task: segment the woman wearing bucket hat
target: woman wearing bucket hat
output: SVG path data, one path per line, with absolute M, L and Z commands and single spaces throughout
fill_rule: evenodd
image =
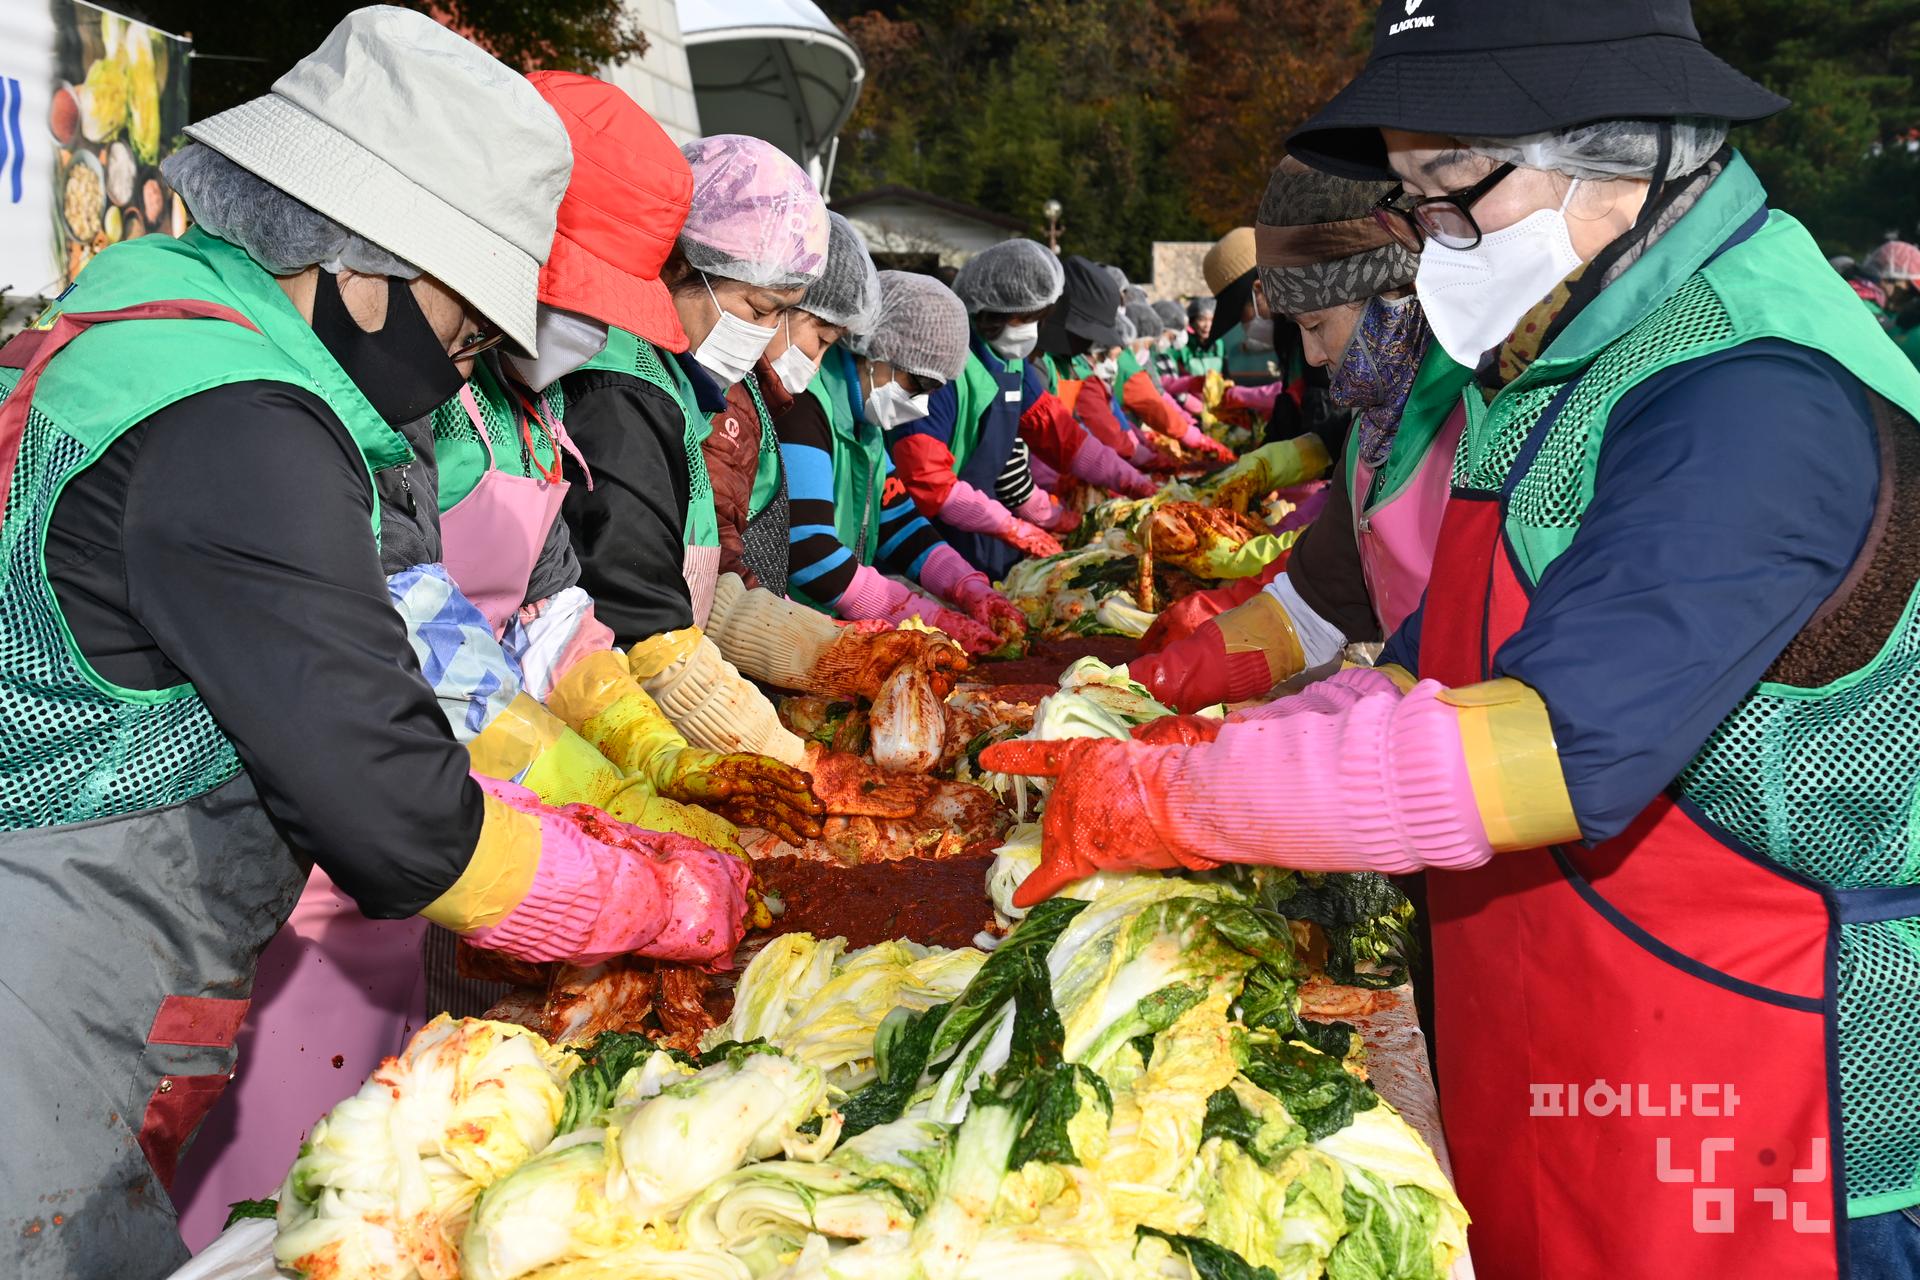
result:
M 811 825 L 805 779 L 777 761 L 692 751 L 626 672 L 581 590 L 564 525 L 558 519 L 564 400 L 549 383 L 604 345 L 608 319 L 642 326 L 672 311 L 657 280 L 658 259 L 634 261 L 635 239 L 583 213 L 591 207 L 645 207 L 646 198 L 683 201 L 690 183 L 677 148 L 618 88 L 572 73 L 540 72 L 528 78 L 566 125 L 576 158 L 551 249 L 539 275 L 538 357 L 488 352 L 477 359 L 473 380 L 431 417 L 399 427 L 414 450 L 405 486 L 382 484 L 381 555 L 389 590 L 449 727 L 479 775 L 522 783 L 546 804 L 588 803 L 647 830 L 680 834 L 719 849 L 738 848 L 732 823 L 694 802 L 758 823 Z M 457 976 L 455 934 L 427 930 L 424 1002 L 418 973 L 422 942 L 411 927 L 369 923 L 323 874 L 316 874 L 260 961 L 260 993 L 241 1032 L 241 1067 L 180 1169 L 171 1190 L 188 1246 L 200 1248 L 220 1232 L 232 1202 L 264 1195 L 279 1182 L 319 1107 L 392 1051 L 432 1012 L 478 1015 L 504 994 L 504 985 L 466 982 Z M 199 211 L 220 203 L 222 184 L 245 183 L 229 195 L 257 195 L 260 181 L 213 152 L 197 151 L 172 169 L 184 197 Z M 366 973 L 366 1000 L 343 1000 L 340 973 Z M 536 698 L 569 715 L 565 723 Z
M 380 473 L 410 462 L 399 429 L 457 390 L 477 354 L 505 337 L 537 355 L 536 282 L 571 164 L 564 129 L 521 77 L 419 13 L 377 7 L 355 12 L 262 98 L 189 128 L 197 142 L 167 166 L 200 225 L 182 238 L 135 241 L 105 252 L 29 333 L 0 352 L 0 447 L 7 478 L 0 671 L 10 708 L 0 732 L 9 766 L 0 854 L 6 906 L 30 926 L 5 930 L 11 1069 L 4 1083 L 16 1136 L 0 1159 L 11 1275 L 163 1275 L 184 1258 L 164 1184 L 229 1074 L 258 954 L 293 906 L 311 859 L 382 928 L 413 937 L 402 980 L 418 980 L 416 914 L 527 958 L 587 958 L 640 948 L 688 958 L 715 956 L 738 936 L 744 878 L 736 863 L 698 844 L 614 824 L 593 831 L 514 786 L 476 780 L 415 667 L 379 573 Z M 387 974 L 342 972 L 337 999 L 359 1005 L 391 993 Z M 514 181 L 475 183 L 502 145 L 517 159 Z M 368 956 L 395 951 L 392 938 L 366 936 Z
M 790 309 L 824 268 L 828 246 L 827 213 L 810 178 L 770 143 L 740 135 L 715 135 L 683 147 L 693 178 L 690 208 L 661 274 L 685 338 L 681 351 L 615 327 L 604 351 L 562 382 L 570 407 L 569 428 L 596 480 L 594 489 L 572 488 L 563 507 L 595 611 L 628 650 L 632 672 L 694 746 L 766 754 L 796 767 L 804 756 L 801 742 L 780 724 L 770 702 L 733 668 L 703 631 L 712 603 L 720 556 L 718 524 L 702 446 L 731 386 L 751 374 Z
M 1164 613 L 1142 644 L 1149 653 L 1128 668 L 1164 704 L 1189 712 L 1223 701 L 1238 702 L 1261 696 L 1286 679 L 1336 660 L 1349 643 L 1379 643 L 1413 612 L 1425 589 L 1465 411 L 1458 395 L 1469 375 L 1430 342 L 1419 301 L 1411 294 L 1417 259 L 1372 217 L 1372 208 L 1393 184 L 1359 182 L 1316 172 L 1289 158 L 1274 171 L 1261 203 L 1256 229 L 1261 287 L 1279 312 L 1299 327 L 1307 361 L 1330 371 L 1333 403 L 1358 412 L 1324 512 L 1302 532 L 1289 557 L 1253 580 L 1192 595 Z M 1306 437 L 1257 449 L 1222 476 L 1259 494 L 1299 478 Z
M 1418 288 L 1437 341 L 1478 372 L 1425 602 L 1388 644 L 1387 659 L 1424 678 L 1348 672 L 1190 749 L 1063 748 L 1078 761 L 983 761 L 1062 771 L 1063 821 L 1132 770 L 1129 800 L 1102 802 L 1099 830 L 1147 833 L 1093 850 L 1047 816 L 1055 868 L 1231 858 L 1313 868 L 1435 869 L 1429 877 L 1443 1112 L 1481 1275 L 1914 1275 L 1920 1159 L 1920 879 L 1913 862 L 1920 741 L 1911 721 L 1920 674 L 1920 432 L 1920 378 L 1722 138 L 1726 127 L 1785 105 L 1702 49 L 1684 2 L 1571 8 L 1501 3 L 1383 9 L 1367 70 L 1290 144 L 1315 166 L 1404 184 L 1381 216 L 1422 251 Z M 1285 774 L 1298 782 L 1284 807 L 1247 794 L 1230 779 Z

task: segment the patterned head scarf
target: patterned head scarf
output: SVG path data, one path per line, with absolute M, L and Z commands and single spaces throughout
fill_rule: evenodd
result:
M 759 286 L 781 288 L 810 285 L 823 274 L 830 238 L 827 210 L 811 179 L 793 160 L 762 139 L 730 134 L 700 138 L 681 148 L 694 175 L 691 208 L 679 236 L 680 247 L 690 264 L 702 272 Z
M 1311 170 L 1290 157 L 1275 168 L 1261 202 L 1255 230 L 1260 281 L 1269 306 L 1292 316 L 1347 303 L 1362 302 L 1385 291 L 1412 285 L 1419 262 L 1372 219 L 1372 207 L 1394 184 L 1357 181 Z

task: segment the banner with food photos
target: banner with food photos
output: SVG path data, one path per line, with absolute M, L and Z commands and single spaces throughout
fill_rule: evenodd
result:
M 91 257 L 111 244 L 149 234 L 178 234 L 185 228 L 185 209 L 160 176 L 159 162 L 187 141 L 189 41 L 80 0 L 8 0 L 0 5 L 0 294 L 51 297 L 60 293 Z

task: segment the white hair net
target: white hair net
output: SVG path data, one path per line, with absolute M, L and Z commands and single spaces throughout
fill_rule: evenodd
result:
M 1598 122 L 1513 138 L 1463 138 L 1470 150 L 1495 160 L 1591 180 L 1625 177 L 1654 178 L 1660 151 L 1660 120 L 1616 120 Z M 1664 179 L 1683 177 L 1702 167 L 1725 143 L 1728 133 L 1727 121 L 1702 118 L 1682 118 L 1663 123 L 1672 131 L 1671 152 Z
M 841 214 L 829 212 L 829 249 L 822 274 L 807 290 L 800 308 L 827 322 L 857 332 L 870 328 L 879 306 L 880 294 L 878 275 L 867 245 L 857 229 Z
M 1140 333 L 1131 316 L 1127 307 L 1123 306 L 1116 317 L 1115 326 L 1121 345 L 1129 344 L 1139 339 Z
M 782 288 L 810 285 L 821 273 L 829 251 L 828 213 L 811 179 L 793 160 L 766 141 L 744 135 L 724 134 L 697 139 L 681 148 L 692 169 L 693 189 L 688 217 L 680 233 L 679 246 L 690 265 L 702 272 L 763 287 Z
M 1056 302 L 1065 288 L 1065 271 L 1056 253 L 1032 240 L 1016 239 L 992 245 L 960 267 L 952 286 L 970 314 L 989 313 L 1016 315 L 1040 311 Z
M 1124 300 L 1125 291 L 1129 286 L 1129 282 L 1123 270 L 1115 265 L 1104 264 L 1100 267 L 1113 281 L 1117 289 L 1121 291 Z
M 1123 308 L 1132 325 L 1137 337 L 1150 337 L 1157 338 L 1165 327 L 1156 309 L 1145 301 L 1130 301 Z
M 1134 284 L 1129 284 L 1122 289 L 1122 299 L 1124 304 L 1150 304 L 1150 296 L 1144 287 Z
M 1211 295 L 1203 295 L 1193 299 L 1188 303 L 1187 312 L 1190 319 L 1197 319 L 1202 316 L 1210 316 L 1215 314 L 1217 307 L 1217 299 Z
M 419 269 L 322 214 L 205 145 L 194 143 L 168 157 L 161 165 L 163 176 L 189 209 L 195 222 L 212 234 L 244 250 L 257 264 L 276 275 L 290 275 L 319 264 L 331 272 L 343 268 L 369 275 L 387 275 L 410 279 L 420 275 Z
M 872 325 L 866 332 L 850 334 L 846 340 L 853 352 L 924 378 L 950 382 L 960 375 L 968 353 L 969 325 L 965 306 L 944 284 L 930 276 L 891 270 L 879 272 L 880 303 Z

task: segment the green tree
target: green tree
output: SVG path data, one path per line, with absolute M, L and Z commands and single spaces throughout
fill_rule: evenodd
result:
M 354 0 L 115 0 L 115 7 L 167 30 L 196 37 L 190 86 L 193 118 L 204 117 L 266 92 L 295 61 L 317 47 L 340 18 L 362 5 Z M 475 40 L 520 71 L 549 68 L 588 72 L 645 52 L 647 37 L 618 0 L 395 0 L 420 9 Z
M 1920 0 L 1695 0 L 1695 14 L 1706 45 L 1743 71 L 1793 100 L 1793 107 L 1765 123 L 1736 130 L 1734 139 L 1768 186 L 1773 204 L 1803 220 L 1828 252 L 1862 253 L 1891 233 L 1912 239 L 1920 216 L 1920 153 L 1913 148 L 1920 112 L 1914 84 L 1920 65 Z
M 1196 237 L 1206 231 L 1171 160 L 1179 145 L 1177 92 L 1185 66 L 1172 16 L 1152 0 L 925 0 L 840 16 L 868 62 L 867 90 L 843 137 L 835 185 L 843 193 L 889 183 L 917 187 L 1021 218 L 1036 232 L 1045 225 L 1041 207 L 1051 197 L 1065 207 L 1063 249 L 1118 264 L 1134 276 L 1148 275 L 1154 239 Z

